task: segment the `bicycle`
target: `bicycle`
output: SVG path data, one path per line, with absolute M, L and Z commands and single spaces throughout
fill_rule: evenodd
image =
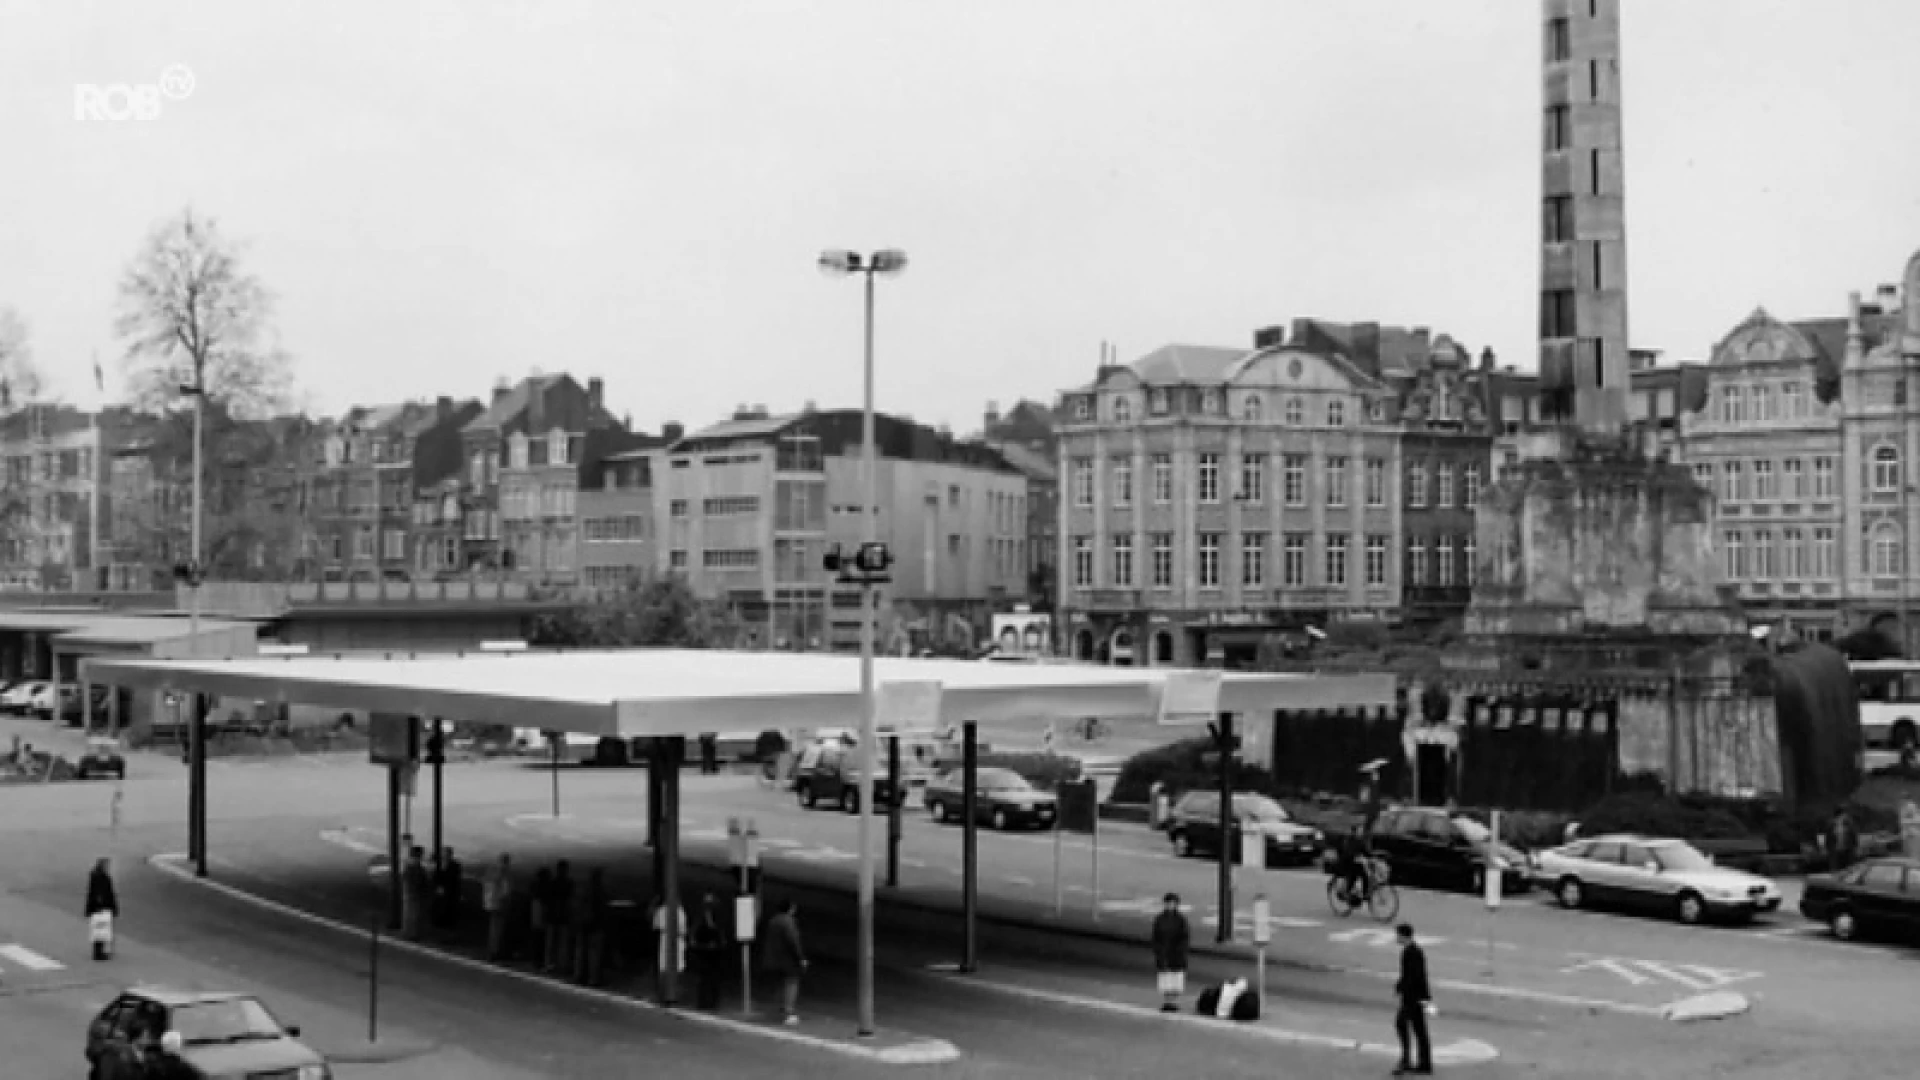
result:
M 1337 874 L 1328 879 L 1327 896 L 1330 908 L 1338 917 L 1348 917 L 1364 905 L 1372 918 L 1382 922 L 1392 921 L 1398 914 L 1400 904 L 1397 890 L 1390 881 L 1390 873 L 1387 864 L 1377 856 L 1366 856 L 1362 861 L 1365 874 L 1357 895 L 1348 886 L 1348 882 Z

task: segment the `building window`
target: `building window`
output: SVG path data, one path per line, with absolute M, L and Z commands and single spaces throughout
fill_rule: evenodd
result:
M 1156 416 L 1165 416 L 1169 411 L 1169 397 L 1166 389 L 1155 389 L 1149 395 L 1149 406 L 1150 414 Z
M 1333 534 L 1326 537 L 1325 584 L 1330 587 L 1344 587 L 1347 583 L 1348 536 L 1342 534 Z
M 1283 552 L 1283 584 L 1287 587 L 1303 587 L 1306 579 L 1305 569 L 1307 542 L 1307 534 L 1297 533 L 1289 533 L 1284 537 Z
M 1743 465 L 1740 461 L 1727 461 L 1722 463 L 1722 501 L 1731 503 L 1745 499 L 1745 479 Z
M 1124 533 L 1115 535 L 1111 538 L 1112 576 L 1112 583 L 1115 588 L 1128 589 L 1133 588 L 1133 536 Z
M 1264 453 L 1249 453 L 1243 455 L 1241 465 L 1240 487 L 1236 497 L 1246 505 L 1258 505 L 1263 501 L 1265 467 L 1267 458 Z
M 1805 389 L 1804 384 L 1797 382 L 1788 382 L 1782 388 L 1783 410 L 1789 418 L 1804 418 L 1807 412 Z
M 1326 485 L 1326 506 L 1335 508 L 1344 507 L 1347 503 L 1346 475 L 1347 458 L 1343 456 L 1328 457 L 1325 471 Z
M 1802 499 L 1807 494 L 1803 460 L 1797 459 L 1787 459 L 1782 462 L 1782 497 L 1789 499 Z
M 1201 413 L 1210 416 L 1223 415 L 1222 401 L 1219 391 L 1209 389 L 1203 392 L 1201 399 Z
M 354 555 L 355 559 L 363 560 L 372 559 L 375 553 L 375 542 L 373 529 L 368 526 L 362 526 L 356 530 L 354 540 Z
M 1089 507 L 1093 505 L 1093 464 L 1091 458 L 1077 457 L 1071 461 L 1071 481 L 1074 504 L 1081 507 Z
M 1131 506 L 1133 499 L 1133 478 L 1131 457 L 1127 455 L 1118 455 L 1111 458 L 1109 466 L 1113 484 L 1113 506 L 1122 508 Z
M 1804 537 L 1800 529 L 1785 529 L 1782 533 L 1782 557 L 1781 576 L 1784 581 L 1797 582 L 1805 580 L 1808 570 Z
M 1407 500 L 1407 505 L 1411 508 L 1425 508 L 1427 501 L 1427 471 L 1425 465 L 1416 463 L 1409 467 Z
M 1723 546 L 1724 572 L 1728 580 L 1735 581 L 1744 579 L 1746 572 L 1744 537 L 1739 530 L 1729 530 L 1724 533 Z
M 1812 494 L 1813 498 L 1832 498 L 1835 494 L 1835 476 L 1834 459 L 1829 456 L 1821 456 L 1813 459 L 1813 471 Z
M 1168 533 L 1155 533 L 1152 538 L 1152 586 L 1156 589 L 1171 589 L 1173 581 L 1173 554 L 1172 535 Z
M 1242 585 L 1251 588 L 1264 588 L 1265 568 L 1266 534 L 1262 532 L 1242 533 L 1241 540 L 1242 566 Z
M 1220 583 L 1221 533 L 1201 533 L 1198 538 L 1197 559 L 1198 584 L 1201 589 L 1219 589 Z
M 391 529 L 385 532 L 385 558 L 390 561 L 404 561 L 406 547 L 405 543 L 406 535 L 403 530 Z
M 1811 576 L 1817 579 L 1834 577 L 1835 572 L 1836 546 L 1835 530 L 1830 527 L 1820 527 L 1812 530 L 1812 561 Z
M 1548 244 L 1571 243 L 1575 234 L 1574 228 L 1573 199 L 1570 195 L 1552 195 L 1544 199 L 1543 241 Z
M 1164 453 L 1156 453 L 1151 456 L 1152 482 L 1153 503 L 1164 505 L 1172 500 L 1173 474 L 1171 455 Z
M 1094 558 L 1091 538 L 1087 536 L 1074 536 L 1073 541 L 1073 580 L 1076 588 L 1085 589 L 1092 587 L 1094 578 Z
M 1202 503 L 1217 503 L 1219 499 L 1219 486 L 1220 474 L 1219 453 L 1199 453 L 1197 473 L 1198 501 Z
M 1091 419 L 1091 407 L 1089 398 L 1085 396 L 1076 396 L 1073 400 L 1073 417 L 1079 421 L 1085 421 Z
M 1898 490 L 1900 483 L 1900 466 L 1898 450 L 1891 446 L 1882 446 L 1875 449 L 1872 459 L 1871 478 L 1872 490 L 1877 493 L 1892 493 Z
M 1469 509 L 1476 508 L 1479 500 L 1482 480 L 1480 466 L 1475 463 L 1469 463 L 1463 467 L 1463 478 L 1462 507 Z
M 1407 584 L 1411 586 L 1423 586 L 1427 584 L 1427 550 L 1423 540 L 1416 538 L 1409 542 L 1407 550 Z
M 1550 151 L 1566 150 L 1570 145 L 1571 125 L 1570 106 L 1563 104 L 1548 106 L 1545 113 L 1545 150 Z
M 1565 17 L 1557 17 L 1549 20 L 1547 24 L 1546 54 L 1548 62 L 1558 63 L 1568 61 L 1571 55 L 1570 38 L 1570 20 Z
M 1434 548 L 1436 567 L 1436 584 L 1442 587 L 1454 586 L 1454 567 L 1453 563 L 1454 549 L 1450 538 L 1436 538 Z
M 1477 582 L 1477 545 L 1474 536 L 1469 534 L 1463 538 L 1462 547 L 1462 576 L 1463 584 L 1471 586 Z
M 1898 527 L 1891 523 L 1880 523 L 1871 534 L 1869 558 L 1872 575 L 1879 577 L 1892 577 L 1901 575 L 1903 568 L 1902 552 Z
M 1733 425 L 1737 423 L 1738 404 L 1740 399 L 1738 389 L 1733 387 L 1722 387 L 1715 394 L 1719 422 L 1723 425 Z
M 1454 475 L 1451 465 L 1442 464 L 1436 468 L 1437 490 L 1436 506 L 1443 508 L 1450 508 L 1453 504 L 1453 485 Z
M 1304 417 L 1304 409 L 1302 401 L 1297 397 L 1289 397 L 1285 400 L 1283 417 L 1286 426 L 1296 428 L 1302 426 Z
M 1760 580 L 1771 580 L 1774 576 L 1774 554 L 1773 535 L 1771 530 L 1763 529 L 1754 532 L 1751 556 L 1751 577 Z
M 1114 398 L 1112 405 L 1112 419 L 1117 424 L 1127 424 L 1131 422 L 1133 417 L 1130 397 L 1121 396 Z
M 748 548 L 746 549 L 711 549 L 703 551 L 703 568 L 709 570 L 749 570 L 759 567 L 759 549 Z
M 1713 479 L 1715 470 L 1713 464 L 1709 462 L 1697 462 L 1692 467 L 1693 478 L 1696 484 L 1710 492 L 1715 490 Z
M 1301 454 L 1286 454 L 1283 459 L 1283 494 L 1285 505 L 1292 507 L 1301 507 L 1306 504 L 1305 489 L 1306 456 Z
M 670 517 L 678 519 L 685 519 L 689 513 L 689 501 L 685 499 L 675 499 L 670 502 Z
M 1387 584 L 1387 551 L 1388 537 L 1378 534 L 1373 534 L 1366 537 L 1365 560 L 1365 568 L 1366 584 L 1370 586 L 1383 586 Z
M 1242 401 L 1242 419 L 1247 422 L 1257 423 L 1264 419 L 1264 400 L 1261 394 L 1255 393 L 1248 393 Z
M 1562 339 L 1574 337 L 1575 331 L 1575 294 L 1573 290 L 1551 290 L 1542 294 L 1541 315 L 1541 336 L 1548 339 Z
M 1346 414 L 1345 401 L 1335 397 L 1327 402 L 1326 413 L 1326 422 L 1328 426 L 1337 428 L 1345 426 L 1346 420 Z
M 1378 458 L 1368 457 L 1365 463 L 1365 498 L 1367 507 L 1382 507 L 1386 505 L 1385 481 L 1385 460 Z
M 1772 500 L 1778 497 L 1775 485 L 1774 464 L 1771 460 L 1755 460 L 1753 464 L 1753 490 L 1755 500 Z

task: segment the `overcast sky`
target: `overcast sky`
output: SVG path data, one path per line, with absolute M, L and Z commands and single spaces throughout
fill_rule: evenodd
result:
M 249 242 L 249 264 L 279 297 L 278 328 L 312 406 L 322 409 L 443 393 L 484 396 L 497 378 L 540 370 L 604 376 L 610 405 L 642 426 L 715 421 L 737 404 L 858 406 L 860 290 L 814 271 L 821 247 L 904 247 L 913 266 L 879 288 L 879 407 L 971 430 L 988 399 L 1044 398 L 1091 377 L 1104 339 L 1128 361 L 1164 343 L 1249 345 L 1254 328 L 1305 316 L 1429 326 L 1530 369 L 1536 316 L 1540 13 L 1534 0 L 910 0 L 676 3 L 537 0 L 0 0 L 0 304 L 18 307 L 57 392 L 90 403 L 89 355 L 99 350 L 115 389 L 111 313 L 116 279 L 152 224 L 191 203 Z M 1632 342 L 1695 358 L 1758 304 L 1788 318 L 1842 313 L 1847 291 L 1894 281 L 1920 241 L 1920 144 L 1910 128 L 1920 94 L 1908 57 L 1920 25 L 1914 0 L 1626 0 L 1625 78 Z M 175 63 L 194 73 L 193 92 L 146 121 L 77 121 L 75 83 L 155 83 Z

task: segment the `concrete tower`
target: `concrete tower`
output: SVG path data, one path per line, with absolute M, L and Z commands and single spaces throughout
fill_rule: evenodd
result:
M 1540 365 L 1544 409 L 1549 418 L 1574 425 L 1586 436 L 1618 437 L 1628 425 L 1629 368 L 1620 49 L 1620 0 L 1541 0 L 1544 15 L 1543 122 L 1543 227 L 1541 256 Z

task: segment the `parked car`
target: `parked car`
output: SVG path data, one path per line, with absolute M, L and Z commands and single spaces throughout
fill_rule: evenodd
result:
M 94 776 L 112 776 L 118 779 L 125 779 L 126 765 L 119 740 L 111 737 L 97 736 L 88 739 L 86 749 L 74 766 L 78 779 L 88 779 Z
M 42 719 L 51 719 L 54 713 L 57 694 L 54 685 L 50 683 L 38 683 L 26 699 L 24 712 Z
M 1712 859 L 1681 839 L 1615 834 L 1578 840 L 1542 853 L 1538 861 L 1538 878 L 1554 891 L 1562 906 L 1572 909 L 1590 905 L 1668 914 L 1689 925 L 1708 919 L 1743 920 L 1778 909 L 1783 897 L 1774 882 L 1747 872 L 1716 866 Z
M 28 712 L 32 698 L 50 684 L 40 680 L 25 680 L 10 685 L 4 692 L 0 692 L 0 711 L 19 714 Z
M 1233 820 L 1226 850 L 1237 860 L 1243 842 L 1242 837 L 1248 830 L 1265 837 L 1268 864 L 1310 864 L 1326 844 L 1324 835 L 1319 829 L 1294 821 L 1285 808 L 1271 798 L 1255 793 L 1239 792 L 1232 796 Z M 1163 825 L 1177 855 L 1184 857 L 1203 854 L 1219 854 L 1222 845 L 1219 824 L 1221 804 L 1219 791 L 1188 791 L 1173 805 Z
M 1811 920 L 1827 923 L 1835 937 L 1843 940 L 1870 937 L 1920 942 L 1920 860 L 1896 857 L 1869 859 L 1837 873 L 1813 874 L 1807 879 L 1800 904 L 1801 913 Z
M 812 808 L 823 802 L 853 814 L 859 810 L 859 765 L 857 748 L 837 742 L 815 744 L 808 747 L 795 767 L 793 777 L 794 790 L 801 807 Z M 902 798 L 883 768 L 873 778 L 876 808 L 902 804 Z
M 84 1052 L 91 1076 L 112 1075 L 103 1064 L 108 1058 L 129 1058 L 136 1044 L 157 1043 L 164 1032 L 178 1032 L 182 1044 L 179 1055 L 192 1074 L 202 1077 L 274 1076 L 310 1080 L 332 1080 L 332 1071 L 322 1056 L 299 1040 L 300 1028 L 282 1025 L 257 998 L 245 994 L 137 987 L 121 993 L 101 1011 L 88 1027 Z
M 977 822 L 989 823 L 994 829 L 1003 831 L 1022 826 L 1052 828 L 1058 818 L 1058 800 L 1055 794 L 1037 789 L 1019 773 L 1003 768 L 978 769 L 975 805 Z M 964 817 L 965 790 L 963 769 L 950 769 L 925 786 L 924 803 L 936 822 L 962 821 Z
M 1499 860 L 1502 893 L 1512 896 L 1530 891 L 1529 859 L 1520 851 L 1506 844 L 1494 845 L 1489 829 L 1478 821 L 1438 808 L 1396 808 L 1383 812 L 1375 823 L 1372 843 L 1376 853 L 1386 862 L 1395 883 L 1479 892 L 1484 891 L 1490 853 Z

